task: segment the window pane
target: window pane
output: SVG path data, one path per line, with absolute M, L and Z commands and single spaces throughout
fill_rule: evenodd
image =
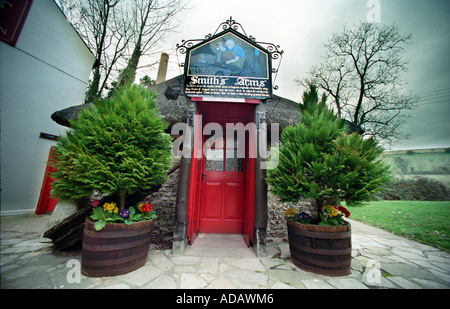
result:
M 232 149 L 228 149 L 226 152 L 225 171 L 230 172 L 243 172 L 243 157 L 241 153 L 236 149 L 230 150 Z
M 223 170 L 223 160 L 219 161 L 206 161 L 206 170 L 209 171 L 218 171 L 222 172 Z
M 206 155 L 206 170 L 209 171 L 223 171 L 223 164 L 224 150 L 222 149 L 209 149 L 208 147 Z

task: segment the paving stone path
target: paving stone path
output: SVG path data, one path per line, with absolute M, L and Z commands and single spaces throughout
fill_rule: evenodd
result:
M 81 251 L 60 252 L 55 250 L 51 244 L 40 242 L 42 229 L 49 216 L 22 215 L 22 216 L 1 216 L 1 288 L 36 288 L 65 289 L 106 288 L 129 289 L 139 288 L 154 289 L 281 289 L 361 289 L 376 288 L 399 289 L 450 289 L 450 255 L 435 248 L 402 238 L 352 220 L 352 270 L 350 275 L 341 277 L 331 277 L 318 275 L 303 271 L 291 263 L 288 244 L 279 238 L 268 239 L 267 248 L 267 257 L 261 258 L 256 257 L 251 249 L 242 246 L 241 237 L 213 238 L 202 234 L 196 241 L 197 246 L 189 246 L 184 256 L 173 256 L 170 250 L 159 250 L 151 247 L 146 265 L 128 274 L 118 276 L 101 278 L 91 278 L 81 275 L 79 271 L 79 263 L 81 259 Z

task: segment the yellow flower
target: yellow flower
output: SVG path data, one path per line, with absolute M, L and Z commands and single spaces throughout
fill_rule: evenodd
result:
M 296 212 L 294 208 L 290 208 L 286 210 L 284 215 L 287 217 L 290 217 L 295 216 Z
M 142 211 L 142 206 L 145 204 L 139 204 L 138 207 L 139 211 L 143 212 Z
M 338 214 L 338 210 L 335 208 L 329 205 L 326 205 L 325 208 L 326 213 L 330 216 L 336 216 Z
M 118 211 L 118 207 L 114 207 L 113 213 L 117 213 Z
M 109 211 L 114 210 L 115 207 L 116 209 L 116 203 L 112 203 L 114 202 L 110 203 L 105 203 L 103 206 L 103 207 L 105 211 Z

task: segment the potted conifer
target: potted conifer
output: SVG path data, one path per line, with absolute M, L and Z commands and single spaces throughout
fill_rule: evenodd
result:
M 389 169 L 378 159 L 383 150 L 374 138 L 364 138 L 356 133 L 348 135 L 344 120 L 338 119 L 326 105 L 326 96 L 319 102 L 316 86 L 310 85 L 310 91 L 304 93 L 302 111 L 300 122 L 283 130 L 280 141 L 279 162 L 277 167 L 268 171 L 267 183 L 271 186 L 269 190 L 283 201 L 296 202 L 302 197 L 313 199 L 317 210 L 311 214 L 290 209 L 286 212 L 291 257 L 295 265 L 306 270 L 328 275 L 346 275 L 350 273 L 351 251 L 351 226 L 344 218 L 350 215 L 349 211 L 338 203 L 342 200 L 349 204 L 360 204 L 371 199 L 390 179 Z
M 54 165 L 57 171 L 52 175 L 55 179 L 51 193 L 61 199 L 74 200 L 91 196 L 94 192 L 120 197 L 115 201 L 111 201 L 99 206 L 97 200 L 93 202 L 93 213 L 85 222 L 82 249 L 82 273 L 89 276 L 107 276 L 121 274 L 134 270 L 145 264 L 150 242 L 150 233 L 153 227 L 153 220 L 156 216 L 152 206 L 125 209 L 126 195 L 142 192 L 165 181 L 167 177 L 167 171 L 171 166 L 171 138 L 164 131 L 168 126 L 157 113 L 156 98 L 157 94 L 137 85 L 129 85 L 119 90 L 114 97 L 105 101 L 99 101 L 93 106 L 82 111 L 77 121 L 71 121 L 71 130 L 59 140 L 55 148 L 56 158 Z

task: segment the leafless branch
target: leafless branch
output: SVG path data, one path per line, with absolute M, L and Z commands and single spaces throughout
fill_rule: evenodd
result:
M 403 58 L 407 46 L 411 41 L 411 34 L 401 35 L 397 25 L 385 26 L 373 23 L 362 23 L 351 27 L 345 25 L 341 32 L 333 34 L 325 45 L 327 53 L 322 63 L 313 67 L 303 81 L 311 81 L 324 90 L 332 100 L 331 102 L 340 117 L 347 117 L 356 124 L 364 128 L 367 135 L 375 136 L 388 141 L 393 141 L 406 137 L 400 131 L 401 124 L 408 117 L 406 113 L 414 108 L 417 100 L 414 96 L 401 94 L 405 83 L 402 76 L 407 70 L 408 61 Z

